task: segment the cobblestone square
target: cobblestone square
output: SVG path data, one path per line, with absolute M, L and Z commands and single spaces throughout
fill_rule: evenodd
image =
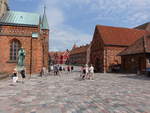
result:
M 52 76 L 52 75 L 41 77 L 34 76 L 30 80 L 26 80 L 24 84 L 20 83 L 13 84 L 10 79 L 0 81 L 0 113 L 150 113 L 150 79 L 142 76 L 121 74 L 107 74 L 99 73 L 95 74 L 95 80 L 82 80 L 79 78 L 80 74 L 79 72 L 74 72 L 70 73 L 64 72 L 59 76 Z

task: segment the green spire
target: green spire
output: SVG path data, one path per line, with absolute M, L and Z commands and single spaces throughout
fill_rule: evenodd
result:
M 41 29 L 49 29 L 49 27 L 46 15 L 46 5 L 44 8 L 44 12 L 42 20 L 42 24 L 41 22 L 42 26 L 41 24 Z

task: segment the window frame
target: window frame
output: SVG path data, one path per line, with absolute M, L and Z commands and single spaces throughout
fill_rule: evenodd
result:
M 21 44 L 19 40 L 15 39 L 13 39 L 10 43 L 9 57 L 9 61 L 14 62 L 18 61 L 17 60 L 18 54 L 19 49 L 21 48 Z

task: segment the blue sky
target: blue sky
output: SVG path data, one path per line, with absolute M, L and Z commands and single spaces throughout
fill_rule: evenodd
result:
M 30 12 L 36 12 L 41 13 L 43 10 L 44 4 L 46 5 L 47 9 L 48 10 L 46 10 L 50 28 L 50 50 L 53 51 L 60 51 L 68 49 L 72 49 L 71 48 L 75 42 L 78 45 L 86 44 L 90 42 L 92 39 L 95 27 L 97 24 L 104 25 L 114 26 L 125 27 L 129 27 L 131 28 L 136 26 L 150 21 L 150 0 L 9 0 L 10 9 L 14 10 Z

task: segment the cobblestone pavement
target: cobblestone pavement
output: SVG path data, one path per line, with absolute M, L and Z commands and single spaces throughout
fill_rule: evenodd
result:
M 24 84 L 20 83 L 13 84 L 11 80 L 6 80 L 0 81 L 0 113 L 150 113 L 150 79 L 139 76 L 132 75 L 110 74 L 95 74 L 95 80 L 80 80 L 78 72 L 74 72 L 69 74 L 68 73 L 64 73 L 60 76 L 35 77 L 34 75 L 30 80 L 26 80 Z

